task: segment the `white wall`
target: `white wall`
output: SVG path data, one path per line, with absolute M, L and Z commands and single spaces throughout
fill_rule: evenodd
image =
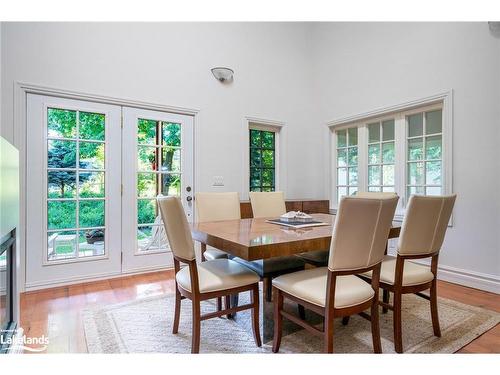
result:
M 441 93 L 453 88 L 454 94 L 453 163 L 453 189 L 458 195 L 454 217 L 454 227 L 449 229 L 440 262 L 445 268 L 453 267 L 470 273 L 476 272 L 486 279 L 500 280 L 500 198 L 500 158 L 499 154 L 500 128 L 500 39 L 490 33 L 487 23 L 341 23 L 317 24 L 313 26 L 314 44 L 313 60 L 316 77 L 314 84 L 314 101 L 320 117 L 321 126 L 329 121 Z
M 288 157 L 282 167 L 287 169 L 286 193 L 288 198 L 324 198 L 322 171 L 311 167 L 321 161 L 321 150 L 313 147 L 320 133 L 312 125 L 309 117 L 312 96 L 310 79 L 304 74 L 310 69 L 307 24 L 263 23 L 211 23 L 202 24 L 160 23 L 113 24 L 65 23 L 5 23 L 4 28 L 3 80 L 2 87 L 4 108 L 13 108 L 13 82 L 18 81 L 106 96 L 199 109 L 199 123 L 197 127 L 197 191 L 212 191 L 213 176 L 224 176 L 225 190 L 245 192 L 241 171 L 243 165 L 242 130 L 244 116 L 250 116 L 286 122 L 289 150 L 312 150 L 305 153 L 288 152 Z M 222 85 L 212 76 L 210 69 L 217 65 L 229 66 L 235 70 L 234 82 L 230 85 Z M 5 124 L 13 124 L 13 112 L 7 109 L 2 117 Z M 8 138 L 15 138 L 15 129 L 5 129 Z

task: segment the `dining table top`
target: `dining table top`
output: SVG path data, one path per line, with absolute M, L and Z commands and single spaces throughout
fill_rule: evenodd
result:
M 335 215 L 325 214 L 312 214 L 315 221 L 319 221 L 328 225 L 300 228 L 293 228 L 267 222 L 270 218 L 254 218 L 234 220 L 205 222 L 191 224 L 191 232 L 194 240 L 219 249 L 246 260 L 256 260 L 296 254 L 304 252 L 329 249 L 331 240 Z M 398 238 L 401 227 L 399 223 L 393 223 L 388 238 Z

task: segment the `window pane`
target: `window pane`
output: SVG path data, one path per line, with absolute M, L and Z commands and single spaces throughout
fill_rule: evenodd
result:
M 380 141 L 380 124 L 378 123 L 373 123 L 368 125 L 369 139 L 369 143 L 378 142 Z
M 251 147 L 261 147 L 261 133 L 260 131 L 251 129 L 250 132 L 250 143 Z
M 343 197 L 347 195 L 347 187 L 338 187 L 337 190 L 337 195 L 338 201 L 339 203 L 342 198 Z
M 150 224 L 154 223 L 157 217 L 157 211 L 156 200 L 145 200 L 139 199 L 137 202 L 137 206 L 138 224 Z
M 380 163 L 380 144 L 374 144 L 368 146 L 368 163 L 371 164 L 376 164 Z
M 274 187 L 263 187 L 262 190 L 262 192 L 272 192 L 274 191 Z
M 180 196 L 181 182 L 180 175 L 178 174 L 161 174 L 162 183 L 161 188 L 161 194 L 165 196 Z
M 338 168 L 337 171 L 337 185 L 347 185 L 347 168 Z
M 350 167 L 348 173 L 349 177 L 349 181 L 348 185 L 357 185 L 358 181 L 358 178 L 357 167 Z
M 408 123 L 408 136 L 410 137 L 419 136 L 423 135 L 423 116 L 422 112 L 417 114 L 411 115 L 407 117 Z
M 268 168 L 273 168 L 274 166 L 274 151 L 270 150 L 262 150 L 262 166 Z
M 76 193 L 76 172 L 70 171 L 61 170 L 59 171 L 48 171 L 48 198 L 71 198 L 75 197 Z
M 47 244 L 48 246 L 47 259 L 50 260 L 71 259 L 76 257 L 76 251 L 78 239 L 77 235 L 75 231 L 65 231 L 61 232 L 47 232 Z
M 262 131 L 262 146 L 263 148 L 267 148 L 274 149 L 275 145 L 275 143 L 274 136 L 275 136 L 274 132 L 264 131 Z
M 76 138 L 76 111 L 64 110 L 62 109 L 48 108 L 47 114 L 48 136 L 53 137 Z
M 250 186 L 256 187 L 257 186 L 261 187 L 261 169 L 257 168 L 251 168 L 250 171 Z
M 79 164 L 80 168 L 89 169 L 104 169 L 105 165 L 104 161 L 105 155 L 104 149 L 105 145 L 102 143 L 80 142 L 79 145 Z
M 435 111 L 427 112 L 426 115 L 426 134 L 432 134 L 441 133 L 442 131 L 442 112 L 441 110 L 437 110 Z
M 347 166 L 347 149 L 340 149 L 338 150 L 337 151 L 337 165 L 338 167 L 342 167 Z
M 358 142 L 357 138 L 358 134 L 358 127 L 348 128 L 348 142 L 349 146 L 356 146 Z
M 383 174 L 383 185 L 394 185 L 395 181 L 394 183 L 395 166 L 393 165 L 383 165 L 382 176 Z
M 90 172 L 80 171 L 79 176 L 79 196 L 83 198 L 100 198 L 105 197 L 105 172 Z
M 439 161 L 435 162 L 427 162 L 426 165 L 426 184 L 431 185 L 440 185 L 441 183 L 441 163 L 442 162 Z
M 157 171 L 156 158 L 156 154 L 157 148 L 152 147 L 138 146 L 138 171 Z
M 162 149 L 162 171 L 180 172 L 181 168 L 181 149 L 175 148 L 166 147 Z
M 162 130 L 163 146 L 173 146 L 177 147 L 181 146 L 181 125 L 176 123 L 164 122 L 162 124 Z
M 422 160 L 423 158 L 423 142 L 422 138 L 417 138 L 419 139 L 409 139 L 408 142 L 408 160 L 412 161 L 415 160 Z
M 153 120 L 139 119 L 138 121 L 137 138 L 137 142 L 141 144 L 150 144 L 152 145 L 157 144 L 156 135 L 157 122 Z
M 395 147 L 394 142 L 389 142 L 387 143 L 383 143 L 382 146 L 382 162 L 385 163 L 394 163 L 395 159 Z
M 250 191 L 255 192 L 261 192 L 261 188 L 259 187 L 250 187 Z
M 426 187 L 426 195 L 433 195 L 433 196 L 437 195 L 441 195 L 441 187 Z
M 380 187 L 376 186 L 369 186 L 368 189 L 369 192 L 380 192 Z
M 351 166 L 357 166 L 358 156 L 358 151 L 357 147 L 352 147 L 348 148 L 348 165 Z
M 48 143 L 48 156 L 47 154 L 49 168 L 76 168 L 76 142 L 70 141 L 59 141 L 49 140 Z
M 263 169 L 262 172 L 262 185 L 265 186 L 270 187 L 274 186 L 274 170 L 272 169 Z
M 383 137 L 383 141 L 388 141 L 393 140 L 395 139 L 394 128 L 394 121 L 395 120 L 391 119 L 382 122 Z
M 369 166 L 368 169 L 368 185 L 381 185 L 381 179 L 380 174 L 381 176 L 381 170 L 380 166 Z
M 346 135 L 346 130 L 340 130 L 336 132 L 337 136 L 337 147 L 345 147 L 347 146 Z
M 408 187 L 408 196 L 410 196 L 416 194 L 423 195 L 425 190 L 424 191 L 424 187 Z
M 138 197 L 145 198 L 153 198 L 157 196 L 157 181 L 158 175 L 153 173 L 137 173 L 137 193 Z
M 261 165 L 261 150 L 259 149 L 251 149 L 250 152 L 250 166 L 253 167 L 260 167 Z
M 353 196 L 356 195 L 357 191 L 358 191 L 358 187 L 349 187 L 348 192 L 349 190 L 349 196 Z
M 424 183 L 424 163 L 422 162 L 419 162 L 415 163 L 408 163 L 408 184 L 411 185 L 423 185 Z
M 433 136 L 431 137 L 426 137 L 426 159 L 441 159 L 442 150 L 441 147 L 441 136 Z
M 105 202 L 102 200 L 87 200 L 79 202 L 79 227 L 99 227 L 105 225 Z
M 84 257 L 99 256 L 104 255 L 105 251 L 105 231 L 102 227 L 102 229 L 97 229 L 81 231 L 79 233 L 79 243 L 78 245 L 79 257 Z
M 68 229 L 76 227 L 76 201 L 47 201 L 48 208 L 48 229 Z
M 395 192 L 395 190 L 393 186 L 384 186 L 382 191 L 385 192 Z
M 79 138 L 93 140 L 104 141 L 105 137 L 105 116 L 104 114 L 84 112 L 79 112 Z

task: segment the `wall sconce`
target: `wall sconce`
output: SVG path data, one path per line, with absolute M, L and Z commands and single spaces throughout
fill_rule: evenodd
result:
M 223 83 L 228 81 L 232 81 L 234 72 L 232 69 L 224 67 L 216 67 L 211 69 L 212 73 L 216 79 Z

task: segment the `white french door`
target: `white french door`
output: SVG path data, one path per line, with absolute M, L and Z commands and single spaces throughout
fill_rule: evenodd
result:
M 193 117 L 184 115 L 132 108 L 123 108 L 123 150 L 127 150 L 123 154 L 123 241 L 123 272 L 133 272 L 173 266 L 173 260 L 156 202 L 157 195 L 173 195 L 181 197 L 188 220 L 193 221 Z
M 179 195 L 183 201 L 188 219 L 192 221 L 193 171 L 193 117 L 84 101 L 31 94 L 27 95 L 27 162 L 26 223 L 27 227 L 26 248 L 26 287 L 31 288 L 163 268 L 172 266 L 172 257 L 159 216 L 156 200 L 157 195 Z

